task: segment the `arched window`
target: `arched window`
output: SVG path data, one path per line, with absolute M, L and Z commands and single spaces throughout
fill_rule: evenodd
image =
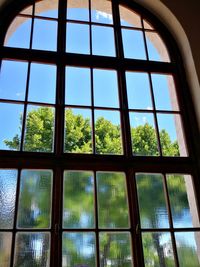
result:
M 4 22 L 5 30 L 1 37 L 0 112 L 0 257 L 4 267 L 38 266 L 91 267 L 175 266 L 194 267 L 200 266 L 200 228 L 196 195 L 198 183 L 197 170 L 194 166 L 193 136 L 189 135 L 187 129 L 192 126 L 189 120 L 187 105 L 186 85 L 182 81 L 183 71 L 175 42 L 164 26 L 144 8 L 127 0 L 120 1 L 94 0 L 45 0 L 33 1 L 27 8 L 27 1 Z

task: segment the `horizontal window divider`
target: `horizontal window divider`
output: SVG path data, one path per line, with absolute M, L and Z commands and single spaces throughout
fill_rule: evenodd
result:
M 170 233 L 179 232 L 199 232 L 200 230 L 200 226 L 199 228 L 197 227 L 193 227 L 189 228 L 160 228 L 160 229 L 158 228 L 154 229 L 156 228 L 140 229 L 138 230 L 143 233 L 144 232 L 172 232 Z
M 33 18 L 43 20 L 54 21 L 58 21 L 58 18 L 48 17 L 46 17 L 38 15 L 23 14 L 20 13 L 16 18 L 19 17 L 27 18 L 28 19 L 32 19 Z
M 0 103 L 4 103 L 19 104 L 24 104 L 36 106 L 40 106 L 55 107 L 56 105 L 57 104 L 50 103 L 38 102 L 26 101 L 20 100 L 4 99 L 0 99 Z
M 65 104 L 65 108 L 75 108 L 82 109 L 101 110 L 117 111 L 121 111 L 123 109 L 113 107 L 109 107 L 95 106 L 89 106 L 75 105 Z
M 67 19 L 66 22 L 68 23 L 81 24 L 86 25 L 97 26 L 108 27 L 112 27 L 112 28 L 114 27 L 113 24 L 100 23 L 91 21 L 90 23 L 90 21 L 86 21 L 85 19 L 85 21 L 81 20 L 80 21 L 75 19 Z
M 86 228 L 80 229 L 81 228 L 77 229 L 73 228 L 71 229 L 62 229 L 62 232 L 98 232 L 96 233 L 101 232 L 109 232 L 118 233 L 131 232 L 131 229 L 129 228 L 124 229 L 120 228 L 110 229 L 109 228 L 101 229 L 94 228 L 88 229 L 84 229 Z
M 130 112 L 146 113 L 153 113 L 168 114 L 178 114 L 178 115 L 182 113 L 180 111 L 168 110 L 162 110 L 146 109 L 129 109 Z

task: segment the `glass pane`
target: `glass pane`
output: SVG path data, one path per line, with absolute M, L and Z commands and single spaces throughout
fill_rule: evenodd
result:
M 8 232 L 0 232 L 0 263 L 2 267 L 10 267 L 11 248 L 12 236 L 12 234 Z
M 53 18 L 57 18 L 58 16 L 58 0 L 42 0 L 44 1 L 36 2 L 35 5 L 35 15 L 38 16 L 48 17 Z
M 30 40 L 31 26 L 32 19 L 26 19 L 28 18 L 18 16 L 14 19 L 7 32 L 5 40 L 4 45 L 10 47 L 25 48 L 29 48 L 30 44 Z
M 112 57 L 116 55 L 115 49 L 114 34 L 113 28 L 109 27 L 96 26 L 92 26 L 92 53 L 93 55 L 112 56 Z
M 94 82 L 93 86 L 94 90 L 94 105 L 96 106 L 109 107 L 119 107 L 118 89 L 117 72 L 112 70 L 108 70 L 94 69 L 93 72 L 93 76 Z
M 169 114 L 158 114 L 158 122 L 160 137 L 161 145 L 163 156 L 187 156 L 187 152 L 186 150 L 183 132 L 182 127 L 181 120 L 179 115 Z
M 92 153 L 92 136 L 91 115 L 91 111 L 87 109 L 66 109 L 65 112 L 65 137 L 64 150 L 65 152 L 80 153 Z
M 142 31 L 132 30 L 122 29 L 122 35 L 124 51 L 124 56 L 125 58 L 140 59 L 146 60 L 146 55 L 145 51 L 144 40 Z
M 89 25 L 80 24 L 74 23 L 67 23 L 67 31 L 66 36 L 67 34 L 66 45 L 66 52 L 75 53 L 85 54 L 89 54 L 90 52 L 89 32 Z
M 31 65 L 30 76 L 29 87 L 29 91 L 28 100 L 31 101 L 36 102 L 51 103 L 55 103 L 56 79 L 56 66 L 43 64 L 32 63 Z
M 120 21 L 122 26 L 128 26 L 133 27 L 142 28 L 141 21 L 141 17 L 136 13 L 131 10 L 120 5 L 119 4 L 120 17 Z
M 179 227 L 177 228 L 186 227 L 199 227 L 199 220 L 196 202 L 193 186 L 193 183 L 190 175 L 170 174 L 168 175 L 167 176 L 167 183 L 170 200 L 173 223 L 174 227 Z
M 13 224 L 15 209 L 16 194 L 17 178 L 17 170 L 4 170 L 0 169 L 0 219 L 0 229 L 11 229 L 13 228 Z
M 120 118 L 120 114 L 118 111 L 114 111 L 96 110 L 95 113 L 95 131 L 96 153 L 99 154 L 121 154 L 123 153 L 122 146 L 121 129 Z
M 132 267 L 132 263 L 131 246 L 130 242 L 131 242 L 130 234 L 128 233 L 100 233 L 100 267 L 105 267 L 103 266 L 110 267 L 117 267 L 115 266 L 124 267 Z
M 130 123 L 131 129 L 132 145 L 133 155 L 150 156 L 159 156 L 157 139 L 153 114 L 148 113 L 130 112 Z
M 68 0 L 67 3 L 67 19 L 70 20 L 87 21 L 89 21 L 89 5 L 88 0 L 75 0 L 77 1 L 72 0 Z
M 92 172 L 76 171 L 64 171 L 64 182 L 63 205 L 63 228 L 94 228 L 94 180 Z
M 2 63 L 1 67 L 0 84 L 0 98 L 4 99 L 19 100 L 24 100 L 25 98 L 25 94 L 27 77 L 28 63 L 26 62 L 3 60 Z
M 34 22 L 33 40 L 33 44 L 32 45 L 33 49 L 45 50 L 52 51 L 56 51 L 57 47 L 57 23 L 56 21 L 37 19 L 35 19 Z
M 155 29 L 151 26 L 153 25 L 149 25 L 151 24 L 145 20 L 143 20 L 144 28 L 146 29 L 153 30 Z
M 144 256 L 145 266 L 148 267 L 155 267 L 153 266 L 160 267 L 175 267 L 174 256 L 171 238 L 171 235 L 168 233 L 155 232 L 153 233 L 143 233 L 142 235 L 142 239 Z
M 54 108 L 46 107 L 35 106 L 31 106 L 29 105 L 27 110 L 26 123 L 25 135 L 24 146 L 24 151 L 39 152 L 51 152 L 53 151 L 54 135 L 54 121 L 55 119 Z
M 129 215 L 128 208 L 127 195 L 125 177 L 125 173 L 109 172 L 97 172 L 97 181 L 98 203 L 98 208 L 99 228 L 129 228 Z
M 14 267 L 25 266 L 33 267 L 40 266 L 49 267 L 50 265 L 50 237 L 49 233 L 17 233 L 16 238 L 15 248 L 14 263 Z
M 182 232 L 178 233 L 175 233 L 176 242 L 178 255 L 179 262 L 179 266 L 184 267 L 200 267 L 200 242 L 200 232 Z
M 112 8 L 111 3 L 110 1 L 102 1 L 91 0 L 91 18 L 92 22 L 108 24 L 113 24 Z
M 145 109 L 152 110 L 152 104 L 150 91 L 150 87 L 149 78 L 147 73 L 130 72 L 126 72 L 126 83 L 127 87 L 128 101 L 129 109 Z
M 18 228 L 49 228 L 51 223 L 50 221 L 51 219 L 52 185 L 52 178 L 53 174 L 52 171 L 46 170 L 23 170 L 21 174 L 20 185 L 20 193 L 19 198 L 18 213 L 17 224 Z
M 65 103 L 70 105 L 91 105 L 91 73 L 89 68 L 88 68 L 67 67 L 66 68 L 66 73 L 65 82 L 66 88 L 65 99 Z
M 72 233 L 63 233 L 62 248 L 62 267 L 90 267 L 96 266 L 96 256 L 95 241 L 95 237 L 94 233 L 87 232 L 87 233 L 78 232 L 74 232 Z
M 136 179 L 138 194 L 140 213 L 141 224 L 142 228 L 167 228 L 169 227 L 167 207 L 166 206 L 164 190 L 163 185 L 163 178 L 161 174 L 154 174 L 138 173 L 140 174 L 136 174 Z
M 32 15 L 33 6 L 30 6 L 26 8 L 21 11 L 20 14 L 31 15 Z
M 175 110 L 177 111 L 179 109 L 176 95 L 175 85 L 174 83 L 173 76 L 169 75 L 151 74 L 152 79 L 153 89 L 156 107 L 157 110 Z
M 149 57 L 150 60 L 166 62 L 170 62 L 170 60 L 168 52 L 166 47 L 163 41 L 159 35 L 157 33 L 153 32 L 148 32 L 146 31 L 145 33 L 146 37 L 148 53 Z
M 0 125 L 4 127 L 1 127 L 0 136 L 0 149 L 7 150 L 18 150 L 20 149 L 21 139 L 21 128 L 23 117 L 23 105 L 12 104 L 4 103 L 0 103 Z

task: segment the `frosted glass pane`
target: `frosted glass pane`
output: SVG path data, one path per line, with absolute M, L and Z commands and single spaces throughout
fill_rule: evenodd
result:
M 87 21 L 89 21 L 89 5 L 88 0 L 75 0 L 77 1 L 71 0 L 67 0 L 67 19 L 70 20 Z
M 141 18 L 140 15 L 139 15 L 131 10 L 120 5 L 119 4 L 120 16 L 120 21 L 122 26 L 126 26 L 133 27 L 142 28 L 141 22 Z
M 0 266 L 3 267 L 10 267 L 10 263 L 11 249 L 12 234 L 8 232 L 0 232 Z
M 58 0 L 42 0 L 44 1 L 36 2 L 35 5 L 35 15 L 40 16 L 53 18 L 57 18 L 58 16 Z

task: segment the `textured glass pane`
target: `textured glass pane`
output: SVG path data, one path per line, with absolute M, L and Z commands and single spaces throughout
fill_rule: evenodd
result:
M 115 266 L 122 267 L 132 267 L 132 263 L 131 246 L 130 242 L 131 242 L 130 234 L 128 233 L 100 233 L 100 267 L 117 267 Z
M 19 100 L 24 100 L 25 98 L 25 94 L 27 77 L 28 63 L 24 62 L 14 61 L 3 60 L 2 63 L 1 67 L 0 82 L 0 98 L 4 99 Z
M 146 55 L 145 51 L 144 40 L 142 31 L 132 30 L 122 29 L 122 35 L 124 51 L 124 57 L 126 58 L 141 59 L 146 60 Z
M 143 233 L 142 236 L 143 249 L 144 255 L 145 267 L 175 267 L 174 256 L 171 238 L 171 235 L 168 233 L 155 232 L 153 233 Z
M 65 84 L 66 87 L 65 92 L 65 103 L 70 105 L 91 105 L 91 76 L 90 69 L 88 68 L 67 67 L 66 67 L 66 71 Z
M 30 76 L 29 87 L 29 91 L 28 100 L 33 102 L 54 103 L 55 103 L 56 79 L 56 66 L 43 64 L 32 63 L 31 65 Z
M 7 150 L 18 150 L 20 149 L 21 137 L 21 127 L 23 116 L 23 105 L 13 104 L 4 103 L 0 103 L 0 123 L 1 127 L 0 134 L 0 149 Z
M 112 56 L 112 57 L 116 55 L 115 49 L 114 34 L 113 28 L 109 27 L 97 26 L 92 26 L 92 53 L 93 55 Z
M 80 153 L 92 153 L 92 136 L 91 115 L 91 111 L 87 109 L 77 109 L 73 108 L 75 109 L 66 109 L 65 112 L 65 133 L 64 150 L 65 152 Z
M 11 246 L 12 234 L 8 232 L 0 232 L 0 266 L 3 267 L 10 267 L 10 262 Z
M 129 217 L 128 206 L 126 186 L 125 177 L 124 173 L 110 172 L 97 172 L 97 181 L 98 203 L 98 208 L 99 228 L 129 228 Z
M 94 69 L 93 72 L 93 78 L 94 82 L 93 86 L 94 92 L 94 104 L 95 106 L 112 107 L 119 107 L 118 90 L 117 72 L 112 70 L 108 70 Z
M 142 28 L 141 22 L 141 18 L 140 15 L 139 15 L 131 10 L 120 5 L 119 7 L 120 13 L 120 21 L 122 26 L 128 26 L 133 27 Z
M 102 0 L 101 1 L 91 0 L 91 16 L 92 22 L 108 24 L 112 24 L 113 23 L 112 8 L 111 3 L 110 1 Z
M 65 171 L 64 176 L 64 182 L 63 205 L 63 228 L 94 228 L 94 180 L 92 172 L 76 171 Z
M 52 51 L 56 51 L 57 47 L 57 23 L 56 21 L 37 19 L 35 19 L 34 22 L 33 40 L 33 44 L 32 45 L 33 49 L 45 50 Z
M 179 266 L 184 267 L 200 267 L 200 232 L 181 232 L 179 233 L 175 233 L 176 243 L 178 255 L 179 262 Z
M 13 225 L 14 216 L 15 208 L 16 195 L 17 177 L 17 170 L 4 170 L 0 169 L 0 229 L 12 229 Z
M 24 146 L 24 151 L 39 152 L 52 152 L 53 150 L 54 127 L 54 119 L 55 115 L 54 112 L 54 108 L 38 106 L 31 106 L 29 105 L 27 110 L 26 123 L 25 135 Z
M 66 52 L 75 53 L 85 54 L 89 54 L 90 53 L 89 34 L 89 27 L 88 25 L 73 23 L 67 23 L 67 27 L 66 48 Z
M 57 18 L 58 16 L 58 0 L 41 0 L 43 1 L 36 2 L 35 5 L 35 15 L 40 16 L 53 18 Z
M 158 150 L 158 146 L 156 133 L 155 128 L 154 118 L 153 114 L 147 113 L 142 113 L 130 112 L 131 138 L 132 136 L 132 147 L 133 153 L 134 155 L 149 156 L 157 156 L 159 155 Z
M 14 263 L 14 267 L 49 267 L 50 265 L 50 235 L 47 233 L 17 233 L 16 237 L 15 250 Z
M 151 110 L 152 108 L 152 103 L 150 91 L 150 87 L 149 78 L 147 73 L 130 72 L 126 72 L 126 83 L 127 87 L 128 101 L 129 109 L 144 109 Z
M 122 154 L 122 143 L 121 132 L 120 119 L 120 115 L 118 111 L 114 111 L 96 110 L 95 113 L 95 133 L 96 149 L 96 153 L 99 154 Z
M 31 21 L 33 20 L 18 16 L 14 19 L 7 32 L 5 40 L 4 45 L 10 47 L 25 48 L 29 48 L 30 44 L 31 23 Z
M 67 19 L 70 20 L 87 21 L 89 21 L 89 5 L 88 0 L 75 0 L 77 1 L 71 0 L 67 0 Z
M 137 188 L 138 192 L 138 198 L 139 202 L 140 214 L 141 224 L 142 228 L 167 228 L 169 227 L 167 207 L 166 206 L 164 191 L 163 184 L 163 179 L 162 175 L 158 174 L 151 174 L 141 173 L 136 175 Z
M 78 232 L 80 233 L 74 232 L 72 233 L 63 233 L 62 248 L 62 267 L 95 267 L 96 265 L 96 256 L 95 241 L 95 237 L 94 233 L 90 233 L 90 232 L 86 233 Z
M 167 175 L 167 183 L 170 200 L 173 223 L 174 227 L 199 227 L 199 219 L 196 202 L 195 196 L 193 188 L 193 183 L 190 175 L 172 174 L 171 175 Z
M 21 174 L 20 183 L 20 191 L 19 200 L 18 213 L 17 224 L 18 228 L 49 228 L 50 226 L 51 215 L 52 189 L 52 172 L 47 170 L 23 170 Z

